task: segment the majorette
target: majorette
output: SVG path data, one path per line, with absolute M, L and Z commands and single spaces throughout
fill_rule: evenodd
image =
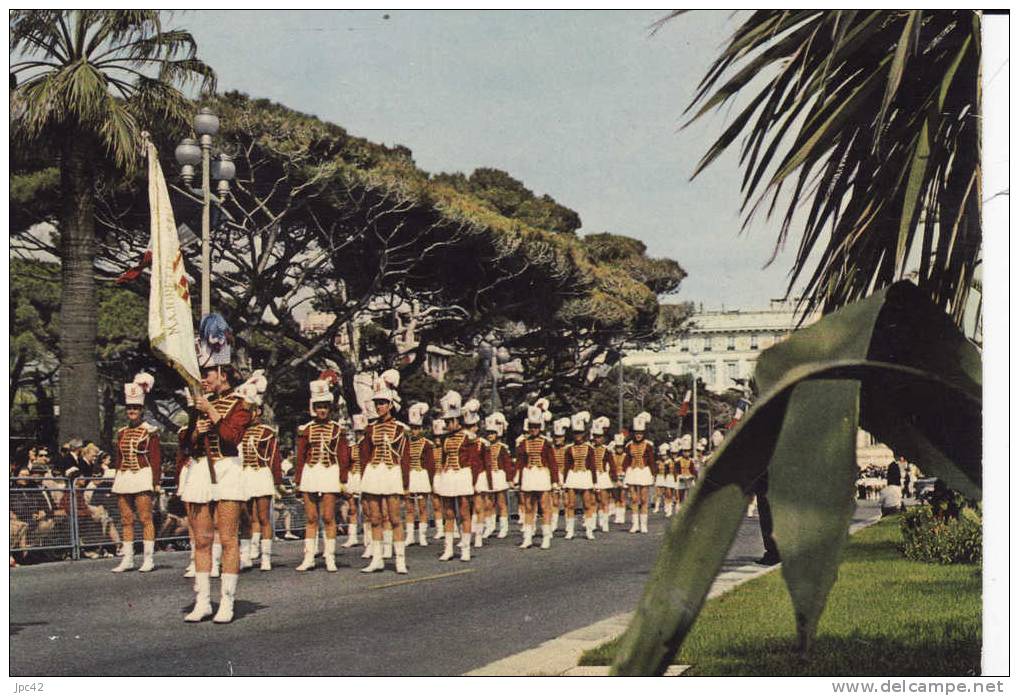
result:
M 657 472 L 653 443 L 645 439 L 646 427 L 651 418 L 650 413 L 642 412 L 633 418 L 633 438 L 625 445 L 626 457 L 624 461 L 624 484 L 630 488 L 633 520 L 630 530 L 631 533 L 647 533 L 649 488 L 654 482 L 654 477 Z
M 154 377 L 146 373 L 137 373 L 132 382 L 124 385 L 125 402 L 128 424 L 117 431 L 114 452 L 114 467 L 117 471 L 111 491 L 118 495 L 118 504 L 122 526 L 122 541 L 123 557 L 121 563 L 112 570 L 117 573 L 133 569 L 134 551 L 134 536 L 133 525 L 136 514 L 142 526 L 143 542 L 143 562 L 138 572 L 148 572 L 154 569 L 155 530 L 152 513 L 153 492 L 159 490 L 161 471 L 160 441 L 157 427 L 143 420 L 145 399 L 154 384 Z
M 550 548 L 552 533 L 552 521 L 551 494 L 553 483 L 559 481 L 559 471 L 548 440 L 540 433 L 545 422 L 544 411 L 537 405 L 528 406 L 527 419 L 527 435 L 518 443 L 516 453 L 516 474 L 524 508 L 524 538 L 520 548 L 532 547 L 537 508 L 540 502 L 544 514 L 542 528 L 543 536 L 541 548 L 546 549 Z
M 587 441 L 587 434 L 591 418 L 590 412 L 582 411 L 571 416 L 571 428 L 574 440 L 566 449 L 564 458 L 566 474 L 565 479 L 566 503 L 566 539 L 574 538 L 576 499 L 577 492 L 580 491 L 583 503 L 585 535 L 587 539 L 594 539 L 595 507 L 593 491 L 596 473 L 592 447 Z
M 563 505 L 562 487 L 565 475 L 565 460 L 566 450 L 569 445 L 567 441 L 567 434 L 570 429 L 571 421 L 570 417 L 564 417 L 552 420 L 546 419 L 550 425 L 552 433 L 551 442 L 553 456 L 555 460 L 558 477 L 553 483 L 553 488 L 550 498 L 553 515 L 553 522 L 552 526 L 553 532 L 558 530 L 561 512 Z M 547 400 L 538 400 L 543 401 L 547 404 Z
M 232 332 L 223 317 L 214 313 L 203 318 L 199 327 L 198 364 L 202 372 L 202 394 L 195 397 L 185 441 L 188 452 L 196 461 L 184 469 L 181 485 L 181 499 L 189 504 L 189 515 L 196 540 L 195 607 L 184 619 L 190 622 L 200 621 L 212 613 L 210 597 L 210 575 L 213 563 L 211 543 L 214 527 L 218 527 L 222 553 L 221 601 L 213 622 L 224 623 L 232 621 L 240 565 L 237 531 L 242 508 L 246 495 L 239 446 L 251 419 L 251 414 L 242 398 L 233 392 L 232 385 L 239 381 L 231 365 Z M 214 523 L 210 505 L 217 503 Z
M 610 425 L 610 420 L 603 416 L 593 419 L 591 427 L 591 434 L 594 441 L 592 446 L 595 469 L 595 494 L 597 498 L 598 512 L 598 524 L 603 532 L 609 532 L 609 508 L 611 497 L 611 492 L 615 486 L 612 476 L 612 461 L 611 454 L 605 443 L 605 434 Z
M 274 493 L 282 484 L 281 457 L 276 430 L 261 421 L 264 394 L 268 385 L 263 370 L 256 370 L 246 382 L 235 391 L 247 404 L 252 414 L 252 421 L 244 434 L 240 448 L 246 492 L 249 502 L 250 538 L 243 534 L 240 542 L 241 568 L 249 567 L 261 556 L 260 570 L 271 571 L 271 552 L 274 533 L 270 512 Z
M 428 546 L 427 536 L 428 524 L 427 499 L 432 492 L 432 484 L 435 474 L 435 445 L 424 433 L 424 419 L 430 409 L 427 403 L 419 402 L 410 406 L 407 413 L 409 432 L 408 442 L 410 465 L 410 477 L 406 507 L 407 514 L 406 535 L 409 543 L 413 544 L 415 517 L 418 525 L 418 543 L 422 546 Z
M 624 477 L 625 472 L 624 465 L 626 455 L 625 450 L 626 439 L 622 433 L 616 433 L 612 441 L 611 464 L 611 473 L 614 486 L 612 494 L 614 513 L 616 524 L 625 524 L 626 508 Z
M 514 469 L 509 447 L 501 440 L 509 423 L 502 413 L 496 412 L 485 418 L 485 429 L 488 446 L 485 451 L 485 467 L 492 477 L 492 489 L 498 513 L 498 538 L 504 538 L 508 535 L 509 527 L 507 492 L 514 475 Z M 486 521 L 486 537 L 495 531 L 495 510 L 493 509 Z
M 462 410 L 462 396 L 454 391 L 449 391 L 440 401 L 446 431 L 441 444 L 441 461 L 440 468 L 434 479 L 434 490 L 442 499 L 444 526 L 444 551 L 439 559 L 444 561 L 451 559 L 454 554 L 453 545 L 456 511 L 460 512 L 461 530 L 461 561 L 471 560 L 471 498 L 474 493 L 473 483 L 482 466 L 476 444 L 471 440 L 461 426 Z
M 302 495 L 306 518 L 303 561 L 295 569 L 302 572 L 314 568 L 319 518 L 323 523 L 325 537 L 324 558 L 327 572 L 336 572 L 335 556 L 336 546 L 336 519 L 337 501 L 348 473 L 350 450 L 340 424 L 332 418 L 334 400 L 329 381 L 320 379 L 309 383 L 309 413 L 315 418 L 297 428 L 297 458 L 295 481 Z
M 395 568 L 397 573 L 404 574 L 408 572 L 406 564 L 404 528 L 400 520 L 400 502 L 410 486 L 410 458 L 405 425 L 394 418 L 393 413 L 400 409 L 400 398 L 397 389 L 400 377 L 396 369 L 384 371 L 375 381 L 372 399 L 378 420 L 368 425 L 360 445 L 360 459 L 363 465 L 361 492 L 367 503 L 368 514 L 372 527 L 371 561 L 361 572 L 375 572 L 384 568 L 383 543 L 383 506 L 387 509 L 393 528 L 393 546 L 395 553 Z

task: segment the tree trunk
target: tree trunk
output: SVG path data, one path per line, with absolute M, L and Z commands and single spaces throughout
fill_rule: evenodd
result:
M 92 189 L 94 172 L 91 162 L 92 149 L 87 135 L 71 132 L 63 145 L 60 165 L 62 198 L 60 240 L 61 264 L 61 301 L 59 321 L 59 402 L 60 406 L 59 437 L 61 444 L 75 437 L 96 441 L 99 436 L 99 401 L 96 347 L 97 323 L 94 272 L 94 202 Z

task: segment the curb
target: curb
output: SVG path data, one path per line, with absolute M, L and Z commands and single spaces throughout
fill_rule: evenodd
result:
M 583 653 L 619 636 L 625 631 L 634 612 L 628 612 L 616 615 L 545 642 L 534 648 L 506 657 L 466 673 L 462 676 L 608 676 L 609 666 L 578 666 L 578 661 Z M 725 572 L 717 576 L 708 595 L 709 600 L 722 595 L 747 581 L 774 571 L 782 565 L 768 566 L 749 564 Z M 851 524 L 848 533 L 853 534 L 879 521 L 878 517 Z M 688 669 L 689 665 L 672 665 L 663 676 L 678 676 Z

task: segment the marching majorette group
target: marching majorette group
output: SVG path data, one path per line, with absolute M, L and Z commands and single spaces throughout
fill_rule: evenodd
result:
M 678 509 L 696 476 L 689 435 L 656 447 L 644 436 L 651 416 L 644 411 L 633 418 L 630 439 L 617 432 L 609 442 L 610 419 L 584 411 L 555 420 L 547 398 L 528 405 L 523 432 L 512 447 L 504 441 L 509 422 L 499 411 L 481 418 L 479 401 L 448 391 L 429 427 L 430 404 L 414 403 L 406 411 L 406 424 L 395 418 L 402 407 L 397 370 L 386 370 L 363 392 L 349 433 L 334 417 L 336 374 L 328 371 L 309 385 L 309 420 L 297 429 L 295 483 L 303 501 L 306 520 L 303 558 L 295 570 L 303 572 L 316 567 L 320 524 L 323 531 L 325 570 L 336 573 L 337 519 L 344 504 L 347 510 L 347 548 L 364 542 L 365 574 L 384 570 L 391 557 L 396 574 L 408 574 L 406 544 L 428 545 L 429 503 L 434 517 L 435 539 L 443 541 L 442 562 L 456 557 L 467 562 L 488 537 L 506 538 L 510 532 L 508 491 L 518 490 L 523 550 L 535 545 L 540 510 L 541 549 L 548 549 L 565 510 L 565 540 L 578 534 L 577 509 L 582 509 L 583 538 L 594 539 L 596 531 L 609 532 L 611 522 L 625 525 L 627 497 L 631 513 L 630 533 L 648 533 L 649 491 L 656 489 L 656 512 L 664 501 L 666 517 Z M 220 601 L 213 622 L 231 622 L 239 572 L 260 558 L 260 570 L 270 571 L 273 533 L 270 517 L 271 500 L 282 490 L 281 462 L 277 431 L 260 420 L 267 381 L 260 369 L 242 384 L 231 364 L 230 331 L 220 316 L 211 314 L 202 321 L 198 342 L 203 394 L 189 400 L 189 423 L 178 432 L 178 494 L 187 505 L 193 555 L 185 575 L 194 578 L 195 606 L 184 620 L 194 623 L 212 615 L 211 578 L 220 577 Z M 114 573 L 133 569 L 133 522 L 136 515 L 143 527 L 143 573 L 153 569 L 152 496 L 158 489 L 160 467 L 158 430 L 142 420 L 145 396 L 153 384 L 152 376 L 141 374 L 125 387 L 128 424 L 117 432 L 115 493 L 119 493 L 124 530 L 124 556 Z

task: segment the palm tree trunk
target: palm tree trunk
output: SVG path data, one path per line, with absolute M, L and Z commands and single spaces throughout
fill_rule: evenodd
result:
M 99 403 L 96 346 L 97 323 L 94 272 L 94 215 L 92 151 L 89 135 L 71 131 L 62 148 L 61 172 L 62 204 L 60 238 L 61 266 L 61 302 L 59 322 L 60 339 L 59 400 L 60 407 L 59 436 L 61 444 L 74 437 L 95 441 L 99 435 Z

